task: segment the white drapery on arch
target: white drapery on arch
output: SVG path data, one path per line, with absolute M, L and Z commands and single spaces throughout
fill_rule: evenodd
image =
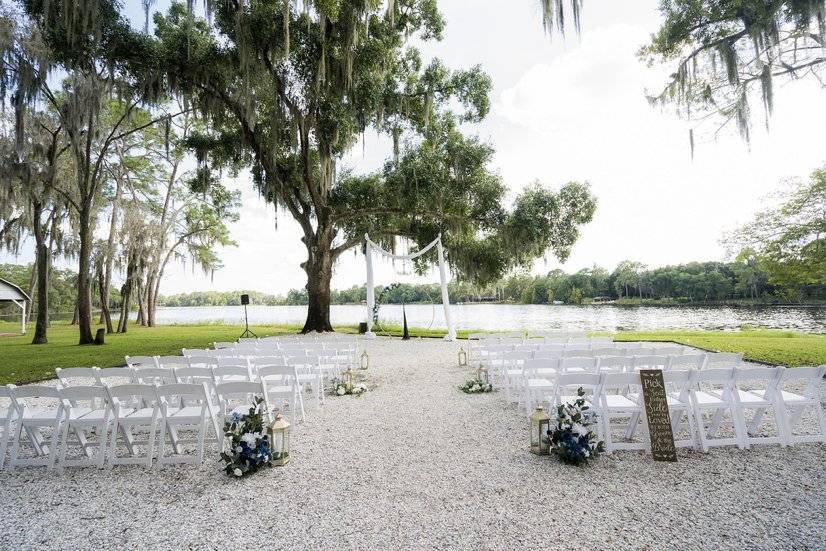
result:
M 370 239 L 368 234 L 365 234 L 365 250 L 367 273 L 366 279 L 367 315 L 368 337 L 375 337 L 373 330 L 373 314 L 375 302 L 372 256 L 373 252 L 377 253 L 395 260 L 412 260 L 425 254 L 435 246 L 437 248 L 440 278 L 443 305 L 448 333 L 444 340 L 452 341 L 456 339 L 456 333 L 453 324 L 450 309 L 447 274 L 445 263 L 443 246 L 441 240 L 441 234 L 432 242 L 416 253 L 405 255 L 397 255 L 385 250 Z

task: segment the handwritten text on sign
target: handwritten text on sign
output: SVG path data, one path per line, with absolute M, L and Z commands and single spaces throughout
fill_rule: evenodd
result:
M 677 458 L 663 375 L 661 370 L 640 370 L 642 391 L 649 431 L 652 456 L 655 461 L 667 461 L 676 462 Z

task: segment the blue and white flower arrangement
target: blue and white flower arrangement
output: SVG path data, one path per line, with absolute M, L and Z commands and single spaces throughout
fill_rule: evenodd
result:
M 255 472 L 264 467 L 272 467 L 272 453 L 268 436 L 264 423 L 265 404 L 263 398 L 256 396 L 247 414 L 234 413 L 224 424 L 224 447 L 221 453 L 221 458 L 224 464 L 223 470 L 228 475 L 239 478 Z
M 565 463 L 576 465 L 583 465 L 604 452 L 604 442 L 598 440 L 598 436 L 596 431 L 597 417 L 596 413 L 592 411 L 584 397 L 585 391 L 580 387 L 577 392 L 577 399 L 572 403 L 562 403 L 557 408 L 556 423 L 548 431 L 548 437 L 550 444 L 550 451 Z

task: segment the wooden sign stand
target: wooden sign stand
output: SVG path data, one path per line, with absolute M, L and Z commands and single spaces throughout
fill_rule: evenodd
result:
M 646 414 L 652 456 L 655 461 L 677 462 L 677 458 L 668 405 L 665 386 L 661 370 L 640 370 L 642 393 Z

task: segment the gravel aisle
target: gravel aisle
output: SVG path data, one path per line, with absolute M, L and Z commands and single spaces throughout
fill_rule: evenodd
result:
M 148 471 L 139 467 L 117 467 L 113 470 L 77 469 L 58 474 L 30 468 L 0 473 L 0 548 L 143 549 L 149 548 L 432 549 L 594 548 L 599 549 L 826 549 L 826 447 L 806 444 L 790 449 L 764 445 L 747 451 L 717 448 L 707 455 L 681 450 L 678 464 L 656 464 L 640 454 L 622 451 L 580 470 L 526 452 L 527 422 L 500 394 L 466 396 L 456 389 L 470 373 L 456 366 L 457 345 L 435 340 L 377 340 L 368 344 L 372 365 L 364 376 L 372 390 L 362 397 L 329 397 L 320 412 L 310 407 L 308 421 L 294 430 L 292 463 L 239 481 L 227 479 L 212 458 L 200 467 L 184 466 Z

